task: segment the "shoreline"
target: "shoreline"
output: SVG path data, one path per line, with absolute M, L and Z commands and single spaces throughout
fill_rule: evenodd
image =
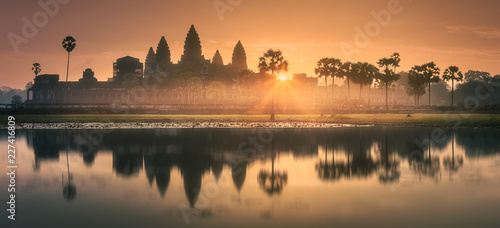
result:
M 264 128 L 273 129 L 325 129 L 332 128 L 355 127 L 370 127 L 375 125 L 359 125 L 351 124 L 329 123 L 296 122 L 193 122 L 149 123 L 145 122 L 133 123 L 104 123 L 90 122 L 88 123 L 21 123 L 16 126 L 17 129 L 29 130 L 32 129 L 36 130 L 49 129 L 69 129 L 67 130 L 76 129 L 153 129 L 266 129 Z
M 408 118 L 408 114 L 349 114 L 327 115 L 276 115 L 276 121 L 268 121 L 270 115 L 154 115 L 150 114 L 136 115 L 107 115 L 91 114 L 69 115 L 53 114 L 55 115 L 15 115 L 16 128 L 21 129 L 129 129 L 180 128 L 327 128 L 350 127 L 391 126 L 440 127 L 467 127 L 500 128 L 500 115 L 494 114 L 412 114 Z M 0 115 L 0 130 L 7 127 L 7 115 Z

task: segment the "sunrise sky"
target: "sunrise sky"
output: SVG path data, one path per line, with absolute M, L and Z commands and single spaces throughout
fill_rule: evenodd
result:
M 190 25 L 194 24 L 201 38 L 203 54 L 210 60 L 218 49 L 226 65 L 230 61 L 234 46 L 240 39 L 246 49 L 249 67 L 256 72 L 258 57 L 268 48 L 281 49 L 291 65 L 289 74 L 302 73 L 313 75 L 316 62 L 323 57 L 333 57 L 345 60 L 349 57 L 341 47 L 349 46 L 356 47 L 359 52 L 350 56 L 350 61 L 366 61 L 372 63 L 397 51 L 401 56 L 401 70 L 408 70 L 414 65 L 434 61 L 442 69 L 455 64 L 464 72 L 470 69 L 488 71 L 493 75 L 500 74 L 500 0 L 363 0 L 342 1 L 324 0 L 155 0 L 132 1 L 114 0 L 59 0 L 59 10 L 46 18 L 45 24 L 43 9 L 35 0 L 0 1 L 0 16 L 2 25 L 0 29 L 0 86 L 22 88 L 35 77 L 31 69 L 32 63 L 39 62 L 42 66 L 42 73 L 59 74 L 65 78 L 67 54 L 60 44 L 66 35 L 72 35 L 78 43 L 71 55 L 70 80 L 78 80 L 86 68 L 92 68 L 100 81 L 112 77 L 112 63 L 118 58 L 128 55 L 140 58 L 143 63 L 150 46 L 155 49 L 161 36 L 165 36 L 172 54 L 172 60 L 176 63 L 182 54 L 184 41 Z M 39 29 L 28 37 L 23 35 L 24 17 L 31 23 L 35 15 Z M 392 8 L 391 18 L 387 23 L 379 24 L 371 12 L 389 12 Z M 369 24 L 369 41 L 356 46 L 357 29 L 364 31 Z M 24 43 L 12 45 L 13 34 L 24 39 Z M 41 2 L 55 2 L 55 0 L 41 0 Z

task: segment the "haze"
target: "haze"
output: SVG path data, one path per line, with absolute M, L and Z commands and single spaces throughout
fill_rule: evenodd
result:
M 364 61 L 372 63 L 395 52 L 399 52 L 402 56 L 401 69 L 407 71 L 414 65 L 433 61 L 443 69 L 451 65 L 458 65 L 463 71 L 472 70 L 488 71 L 493 75 L 500 74 L 500 2 L 493 0 L 476 1 L 468 0 L 447 0 L 439 1 L 417 0 L 400 0 L 401 12 L 392 15 L 390 22 L 381 28 L 359 52 L 347 57 L 341 48 L 341 43 L 355 45 L 356 28 L 364 30 L 367 23 L 376 22 L 370 11 L 388 10 L 388 4 L 392 0 L 347 1 L 318 0 L 314 1 L 256 0 L 229 1 L 225 0 L 194 0 L 172 1 L 159 0 L 141 1 L 123 1 L 73 0 L 61 6 L 59 11 L 26 42 L 17 45 L 17 53 L 7 35 L 12 33 L 22 36 L 23 16 L 32 21 L 35 14 L 43 9 L 36 1 L 18 0 L 0 2 L 1 28 L 0 53 L 0 85 L 23 89 L 27 82 L 33 80 L 32 63 L 39 62 L 42 66 L 42 73 L 64 75 L 66 70 L 67 53 L 60 45 L 65 36 L 72 35 L 77 41 L 77 46 L 71 54 L 70 81 L 78 80 L 86 68 L 92 68 L 100 81 L 112 77 L 112 64 L 118 58 L 128 55 L 140 58 L 143 63 L 149 47 L 155 48 L 161 36 L 165 36 L 170 47 L 173 62 L 177 62 L 181 56 L 185 38 L 191 24 L 195 25 L 201 39 L 203 53 L 208 60 L 219 49 L 225 64 L 230 62 L 233 48 L 237 41 L 241 40 L 247 52 L 249 68 L 257 72 L 258 57 L 269 48 L 281 49 L 290 63 L 290 73 L 306 73 L 313 77 L 316 63 L 321 57 L 333 57 L 345 60 L 349 57 L 351 61 Z M 215 9 L 214 2 L 224 8 Z

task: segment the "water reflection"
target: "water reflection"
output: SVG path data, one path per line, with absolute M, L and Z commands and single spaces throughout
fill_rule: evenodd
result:
M 68 152 L 66 149 L 66 154 L 67 172 L 67 177 L 68 179 L 66 184 L 65 185 L 63 181 L 63 196 L 67 201 L 71 201 L 75 199 L 76 195 L 76 189 L 75 185 L 71 183 L 71 176 L 69 166 Z M 64 178 L 63 179 L 64 181 Z
M 276 171 L 274 165 L 277 154 L 290 153 L 298 158 L 320 156 L 314 168 L 319 178 L 326 181 L 334 181 L 344 178 L 365 178 L 374 174 L 378 175 L 380 183 L 398 182 L 401 175 L 400 164 L 406 157 L 411 171 L 439 181 L 442 164 L 452 173 L 457 171 L 463 164 L 463 156 L 455 156 L 455 144 L 465 149 L 465 156 L 475 156 L 489 155 L 500 151 L 500 147 L 496 137 L 500 136 L 496 130 L 485 134 L 485 129 L 473 130 L 457 130 L 445 129 L 446 139 L 440 142 L 431 139 L 432 128 L 363 128 L 347 128 L 326 130 L 286 130 L 277 135 L 271 145 L 258 152 L 264 160 L 271 159 L 271 167 L 265 167 L 259 172 L 257 179 L 260 186 L 269 195 L 280 194 L 287 182 L 288 175 L 286 170 Z M 253 132 L 233 130 L 135 130 L 115 131 L 107 135 L 99 145 L 81 146 L 81 131 L 49 130 L 26 131 L 28 142 L 34 152 L 34 170 L 40 170 L 40 163 L 46 160 L 59 160 L 59 153 L 68 147 L 80 151 L 84 162 L 88 166 L 92 166 L 100 150 L 112 150 L 113 160 L 112 166 L 117 175 L 128 178 L 138 176 L 143 168 L 150 186 L 155 182 L 161 196 L 165 197 L 170 181 L 171 170 L 175 167 L 179 169 L 183 179 L 186 195 L 191 206 L 195 205 L 197 196 L 202 185 L 202 175 L 212 172 L 216 180 L 219 179 L 225 164 L 230 166 L 232 178 L 235 187 L 239 192 L 243 188 L 247 173 L 248 164 L 255 161 L 244 157 L 236 159 L 238 144 Z M 451 154 L 443 155 L 442 150 L 451 144 Z M 479 145 L 475 143 L 479 137 L 485 143 Z M 68 186 L 71 184 L 68 164 Z M 422 141 L 426 148 L 419 145 L 418 140 Z M 322 147 L 324 151 L 321 157 L 319 150 Z M 441 154 L 435 154 L 434 150 L 440 150 Z M 416 155 L 410 152 L 421 151 Z
M 260 130 L 228 129 L 172 129 L 150 130 L 116 130 L 103 133 L 102 137 L 93 136 L 78 130 L 28 130 L 19 132 L 33 152 L 33 178 L 39 173 L 46 178 L 49 174 L 43 171 L 48 165 L 63 164 L 64 169 L 61 188 L 65 200 L 75 201 L 77 185 L 80 197 L 95 189 L 104 193 L 109 190 L 101 190 L 103 183 L 92 187 L 86 179 L 99 178 L 99 174 L 109 169 L 113 171 L 113 177 L 122 181 L 124 191 L 139 191 L 131 195 L 140 195 L 143 189 L 152 189 L 160 199 L 173 200 L 179 197 L 178 187 L 183 197 L 179 202 L 185 202 L 190 208 L 203 210 L 215 214 L 231 209 L 231 200 L 224 200 L 224 194 L 234 201 L 235 197 L 240 205 L 248 205 L 260 208 L 262 216 L 266 218 L 273 217 L 270 209 L 258 205 L 266 203 L 270 195 L 273 200 L 295 196 L 294 200 L 301 199 L 311 204 L 319 192 L 325 193 L 338 191 L 331 187 L 355 183 L 370 183 L 370 186 L 391 186 L 403 182 L 408 185 L 408 180 L 414 177 L 417 182 L 429 181 L 439 183 L 469 174 L 460 171 L 470 162 L 480 159 L 487 160 L 500 152 L 500 129 L 440 129 L 441 138 L 435 139 L 436 128 L 385 127 L 314 129 L 287 129 L 275 134 L 272 142 L 255 144 L 255 153 L 250 154 L 237 152 L 241 142 L 252 142 L 249 137 L 258 137 Z M 495 159 L 496 165 L 483 169 L 498 172 L 499 161 Z M 471 178 L 481 176 L 468 168 Z M 322 202 L 304 208 L 312 210 Z M 232 182 L 231 188 L 224 187 L 226 182 Z M 301 200 L 292 205 L 306 205 Z M 310 190 L 301 189 L 312 183 Z M 211 194 L 207 193 L 207 185 L 211 187 Z M 111 179 L 104 179 L 99 182 L 105 183 Z M 296 195 L 304 190 L 307 194 Z M 73 155 L 81 159 L 70 159 Z M 106 157 L 110 158 L 109 162 L 104 162 Z M 443 174 L 450 177 L 443 180 Z M 202 208 L 201 203 L 210 209 Z M 314 184 L 316 179 L 321 184 Z M 6 138 L 3 132 L 0 137 Z M 275 210 L 291 210 L 283 208 Z M 213 186 L 220 186 L 214 190 Z
M 272 162 L 271 171 L 263 169 L 260 171 L 257 179 L 259 183 L 260 188 L 264 190 L 270 197 L 275 194 L 279 195 L 282 192 L 284 187 L 287 182 L 288 176 L 286 171 L 275 171 L 275 163 L 276 153 L 274 147 L 274 142 L 271 142 L 272 146 L 271 147 L 271 156 Z

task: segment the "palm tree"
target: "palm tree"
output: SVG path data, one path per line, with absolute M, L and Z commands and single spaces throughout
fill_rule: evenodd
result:
M 397 71 L 397 67 L 401 66 L 399 64 L 401 60 L 400 57 L 399 53 L 393 53 L 395 54 L 391 55 L 392 65 L 394 68 L 394 73 L 398 72 Z
M 383 58 L 381 59 L 377 62 L 379 66 L 380 67 L 384 68 L 384 72 L 383 74 L 379 74 L 379 80 L 385 84 L 386 96 L 386 109 L 388 109 L 388 89 L 389 85 L 398 80 L 399 80 L 400 76 L 399 74 L 396 74 L 396 70 L 399 66 L 400 58 L 398 53 L 394 53 L 390 58 Z
M 368 86 L 372 84 L 374 79 L 379 71 L 377 67 L 371 64 L 364 62 L 366 63 L 357 62 L 359 63 L 353 64 L 353 70 L 352 81 L 360 85 L 359 99 L 361 102 L 361 97 L 362 89 L 364 85 L 368 85 Z
M 72 36 L 68 36 L 63 40 L 62 44 L 63 48 L 68 52 L 68 60 L 67 67 L 66 82 L 68 82 L 69 66 L 70 58 L 70 54 L 76 46 L 76 41 Z M 65 91 L 64 102 L 66 102 L 66 88 Z
M 462 73 L 457 66 L 451 66 L 443 72 L 443 80 L 447 81 L 451 80 L 452 81 L 452 85 L 451 104 L 452 109 L 454 105 L 453 101 L 454 95 L 454 83 L 455 81 L 459 82 L 463 80 L 463 75 Z
M 345 62 L 341 67 L 339 76 L 347 79 L 348 91 L 348 100 L 350 103 L 350 82 L 355 76 L 354 70 L 355 64 L 354 64 L 350 62 Z
M 318 78 L 324 77 L 326 95 L 328 94 L 327 91 L 327 80 L 328 76 L 332 77 L 332 94 L 334 94 L 334 87 L 335 77 L 339 77 L 339 72 L 342 65 L 341 60 L 334 58 L 321 58 L 317 63 L 317 68 L 315 69 L 315 73 L 320 77 Z
M 32 71 L 33 70 L 35 74 L 35 76 L 39 76 L 37 75 L 41 72 L 42 68 L 41 70 L 41 64 L 36 62 L 37 63 L 33 63 Z
M 415 96 L 415 105 L 419 107 L 420 101 L 420 97 L 424 95 L 425 93 L 425 82 L 422 76 L 418 72 L 413 69 L 409 71 L 408 78 L 408 89 L 407 87 L 406 93 L 410 96 Z
M 412 71 L 416 73 L 419 77 L 421 77 L 424 82 L 428 84 L 429 100 L 429 107 L 431 104 L 431 83 L 435 83 L 439 82 L 440 78 L 439 79 L 440 71 L 440 70 L 433 61 L 429 63 L 427 63 L 420 66 L 413 66 Z
M 272 100 L 271 121 L 275 121 L 274 99 L 274 83 L 277 78 L 275 74 L 275 72 L 287 72 L 288 70 L 288 61 L 284 59 L 282 52 L 279 50 L 274 51 L 273 49 L 269 49 L 269 50 L 265 52 L 263 56 L 259 58 L 259 70 L 267 72 L 271 71 L 272 81 Z

